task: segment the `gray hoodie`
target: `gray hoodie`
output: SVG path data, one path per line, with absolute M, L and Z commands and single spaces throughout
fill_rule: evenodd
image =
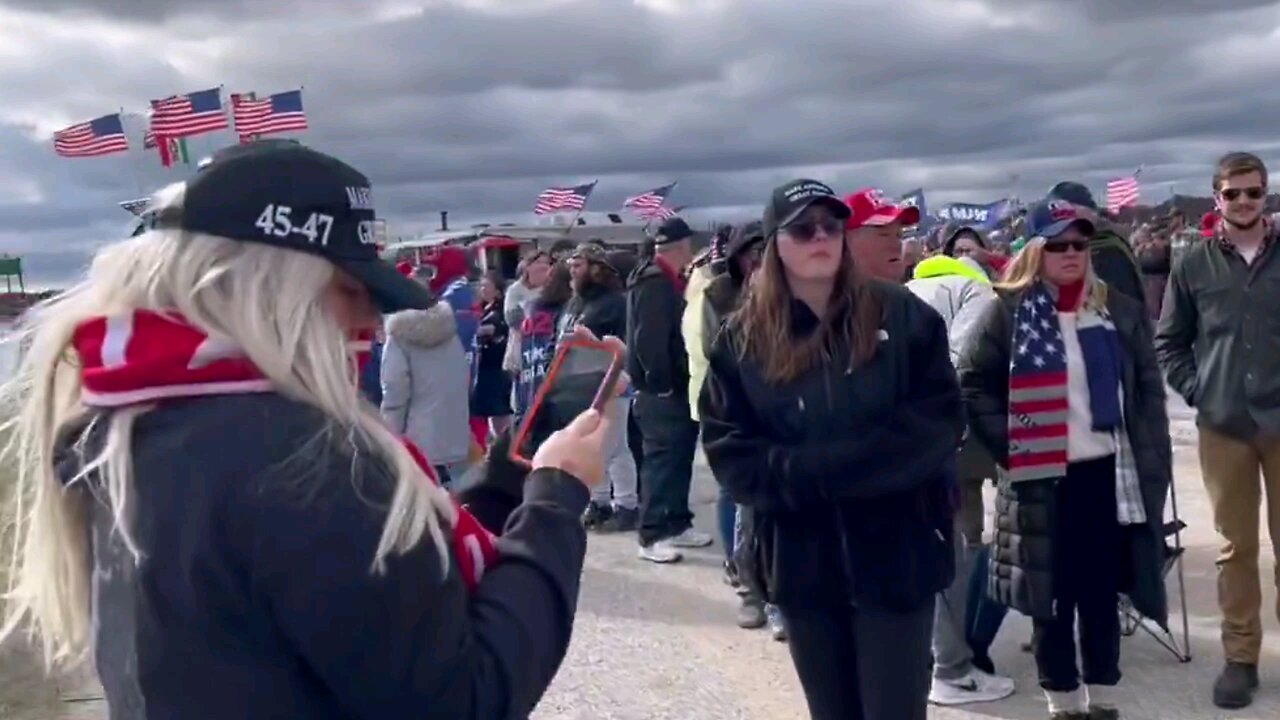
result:
M 466 461 L 471 439 L 469 424 L 469 370 L 462 346 L 457 342 L 456 323 L 451 306 L 442 302 L 426 310 L 410 310 L 391 315 L 386 322 L 387 337 L 382 357 L 381 380 L 383 388 L 382 416 L 393 430 L 406 436 L 421 448 L 433 464 L 443 465 Z

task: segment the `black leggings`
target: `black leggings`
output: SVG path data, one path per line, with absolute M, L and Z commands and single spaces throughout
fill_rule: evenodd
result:
M 930 667 L 934 608 L 932 602 L 913 612 L 897 613 L 867 608 L 818 609 L 794 606 L 781 608 L 787 627 L 790 652 L 813 720 L 925 720 L 931 676 Z

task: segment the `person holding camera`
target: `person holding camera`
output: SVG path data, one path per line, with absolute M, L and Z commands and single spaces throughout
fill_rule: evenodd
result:
M 431 294 L 380 260 L 366 230 L 375 219 L 368 179 L 349 165 L 300 145 L 263 141 L 226 149 L 198 176 L 159 194 L 156 228 L 99 250 L 84 280 L 30 314 L 25 333 L 31 348 L 2 395 L 18 409 L 11 457 L 22 502 L 16 520 L 21 548 L 3 627 L 31 629 L 51 666 L 77 660 L 91 651 L 114 718 L 517 718 L 529 715 L 556 674 L 570 641 L 586 544 L 579 518 L 603 473 L 604 447 L 616 437 L 615 420 L 589 410 L 541 444 L 498 537 L 436 483 L 428 458 L 396 435 L 358 394 L 348 339 L 386 313 L 431 306 Z

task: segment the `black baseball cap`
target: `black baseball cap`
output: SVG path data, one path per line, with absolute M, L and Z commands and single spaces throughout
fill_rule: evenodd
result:
M 266 141 L 229 147 L 214 154 L 210 162 L 188 181 L 182 205 L 160 211 L 156 227 L 173 228 L 241 241 L 262 243 L 317 255 L 329 261 L 361 282 L 384 313 L 431 307 L 434 301 L 428 289 L 404 276 L 378 255 L 373 197 L 368 178 L 342 161 L 293 141 Z
M 694 232 L 687 223 L 686 221 L 678 217 L 673 217 L 663 222 L 658 229 L 656 233 L 653 241 L 655 245 L 660 245 L 677 242 L 693 236 Z
M 849 217 L 851 210 L 835 193 L 828 185 L 816 180 L 802 178 L 791 181 L 774 189 L 763 213 L 762 230 L 765 237 L 773 237 L 779 230 L 792 222 L 812 205 L 819 204 L 829 207 L 836 218 L 843 220 Z
M 1058 183 L 1051 188 L 1048 195 L 1049 199 L 1058 199 L 1095 211 L 1100 209 L 1090 190 L 1083 184 L 1071 181 L 1064 181 Z

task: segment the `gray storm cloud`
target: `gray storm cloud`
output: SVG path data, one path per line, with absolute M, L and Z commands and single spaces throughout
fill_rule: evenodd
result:
M 1272 89 L 1280 62 L 1276 3 L 926 0 L 891 3 L 814 0 L 798 3 L 740 0 L 673 14 L 625 1 L 522 3 L 520 12 L 493 14 L 475 2 L 429 2 L 423 11 L 373 4 L 357 15 L 338 0 L 291 0 L 269 4 L 204 0 L 0 0 L 0 48 L 8 25 L 40 36 L 38 52 L 0 54 L 0 96 L 18 99 L 0 119 L 0 186 L 13 189 L 0 199 L 0 251 L 26 254 L 33 274 L 60 278 L 82 266 L 93 247 L 128 220 L 115 203 L 179 177 L 140 149 L 141 119 L 129 118 L 134 156 L 72 161 L 52 155 L 46 118 L 84 119 L 122 107 L 140 112 L 148 98 L 224 84 L 228 91 L 274 92 L 302 86 L 312 129 L 302 139 L 352 162 L 372 176 L 391 229 L 428 227 L 443 208 L 460 221 L 521 219 L 542 187 L 600 178 L 592 208 L 614 210 L 626 195 L 678 179 L 674 203 L 754 213 L 772 185 L 798 174 L 819 176 L 845 191 L 872 184 L 893 193 L 924 185 L 933 200 L 994 200 L 1016 187 L 1026 198 L 1067 177 L 1101 188 L 1107 179 L 1145 165 L 1146 199 L 1159 201 L 1172 185 L 1182 193 L 1203 193 L 1212 161 L 1225 150 L 1248 148 L 1271 157 L 1280 98 Z M 229 133 L 190 141 L 197 154 L 235 140 Z

